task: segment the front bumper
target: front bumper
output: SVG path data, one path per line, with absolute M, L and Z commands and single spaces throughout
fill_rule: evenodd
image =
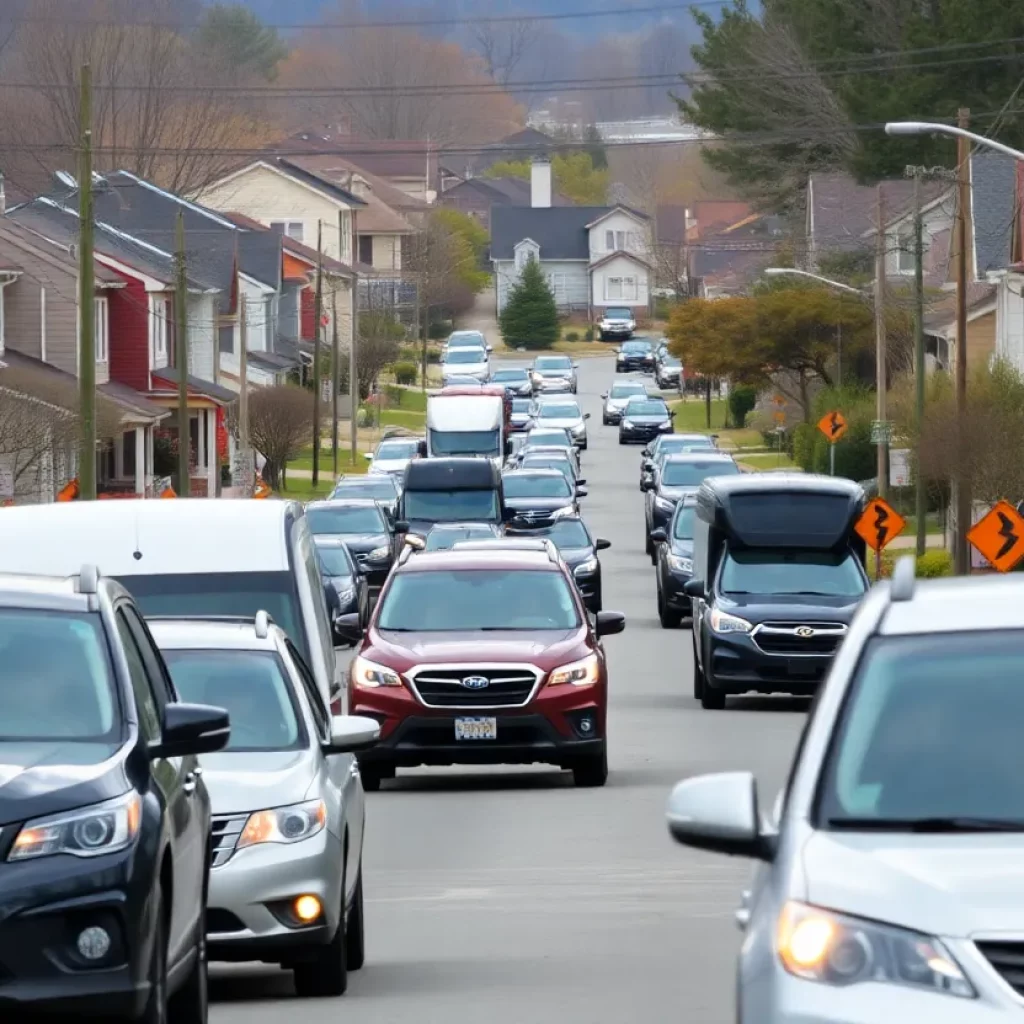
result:
M 264 959 L 273 962 L 287 958 L 295 948 L 324 945 L 333 937 L 339 922 L 343 861 L 343 845 L 327 828 L 317 835 L 296 844 L 261 844 L 235 852 L 227 862 L 211 870 L 207 917 L 209 959 L 239 962 Z M 287 908 L 296 897 L 307 894 L 317 896 L 324 909 L 323 917 L 312 926 L 297 926 L 287 914 Z
M 621 442 L 632 443 L 648 443 L 660 435 L 672 432 L 672 428 L 661 429 L 657 426 L 634 425 L 630 428 L 625 427 L 620 418 L 619 429 L 619 438 Z
M 77 1019 L 134 1018 L 141 1014 L 149 995 L 148 967 L 152 956 L 152 871 L 139 845 L 117 854 L 92 859 L 58 856 L 2 866 L 0 878 L 0 1020 L 15 1023 L 35 1014 L 68 1014 Z M 104 928 L 113 940 L 107 956 L 94 964 L 84 960 L 77 951 L 75 940 L 84 928 L 96 925 Z
M 436 709 L 424 707 L 407 688 L 350 689 L 350 713 L 375 717 L 381 724 L 381 740 L 374 748 L 358 755 L 360 764 L 406 767 L 422 765 L 547 763 L 569 768 L 577 758 L 600 751 L 606 736 L 606 692 L 603 683 L 578 688 L 567 684 L 550 689 L 543 683 L 533 700 L 523 708 Z M 497 740 L 455 740 L 455 718 L 496 718 Z M 589 732 L 579 727 L 585 717 L 592 723 Z
M 709 664 L 705 664 L 705 675 L 710 688 L 729 694 L 739 694 L 751 691 L 766 693 L 789 693 L 799 695 L 813 694 L 823 681 L 835 655 L 813 655 L 791 656 L 768 654 L 761 650 L 749 634 L 720 634 L 709 631 L 708 654 Z
M 536 392 L 558 393 L 559 392 L 571 392 L 573 383 L 570 378 L 558 377 L 542 377 L 534 380 L 533 389 Z
M 619 323 L 613 324 L 598 324 L 598 332 L 604 337 L 629 337 L 635 332 L 635 325 Z
M 650 372 L 653 370 L 653 359 L 634 358 L 624 359 L 617 358 L 616 363 L 616 372 L 633 372 L 637 371 Z

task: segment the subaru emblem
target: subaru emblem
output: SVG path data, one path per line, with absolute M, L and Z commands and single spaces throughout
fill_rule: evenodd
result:
M 806 626 L 802 626 L 796 629 L 796 635 L 802 638 L 809 638 L 814 636 L 816 632 L 814 629 Z
M 477 675 L 465 677 L 460 681 L 463 687 L 470 690 L 482 690 L 489 686 L 490 680 L 486 677 Z

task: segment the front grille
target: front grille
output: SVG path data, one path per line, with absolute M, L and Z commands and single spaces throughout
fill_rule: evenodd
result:
M 765 653 L 773 655 L 790 656 L 810 655 L 815 656 L 831 656 L 836 652 L 847 630 L 845 625 L 837 623 L 767 622 L 755 628 L 751 635 L 756 645 Z M 811 630 L 811 635 L 801 635 L 799 630 Z
M 238 839 L 242 832 L 248 819 L 248 814 L 213 816 L 211 823 L 211 832 L 209 842 L 210 867 L 218 867 L 226 863 L 234 853 Z
M 519 519 L 529 522 L 535 522 L 544 521 L 550 518 L 554 509 L 540 510 L 541 509 L 525 510 L 514 510 L 514 515 Z
M 531 666 L 512 666 L 481 668 L 466 665 L 443 667 L 426 666 L 409 673 L 414 692 L 425 706 L 440 708 L 480 708 L 521 707 L 527 705 L 540 678 L 540 673 Z M 485 687 L 469 688 L 462 681 L 474 677 L 486 678 L 489 684 Z
M 1024 996 L 1024 942 L 1016 941 L 976 941 L 977 948 L 1004 980 L 1008 984 L 1020 995 Z

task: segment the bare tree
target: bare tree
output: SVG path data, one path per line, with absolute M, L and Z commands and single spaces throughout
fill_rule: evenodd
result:
M 489 77 L 503 86 L 507 86 L 540 37 L 539 22 L 525 18 L 506 22 L 474 22 L 471 27 L 471 36 Z
M 286 385 L 253 390 L 249 397 L 249 430 L 252 446 L 266 458 L 264 473 L 265 481 L 276 490 L 283 482 L 283 474 L 288 461 L 297 457 L 308 442 L 312 430 L 314 397 L 308 389 L 296 386 Z

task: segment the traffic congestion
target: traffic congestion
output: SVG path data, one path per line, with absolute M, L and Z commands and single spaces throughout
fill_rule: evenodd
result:
M 367 474 L 342 474 L 325 500 L 81 503 L 4 510 L 0 569 L 0 921 L 19 934 L 0 955 L 0 1021 L 27 1021 L 35 1012 L 159 1024 L 277 1020 L 299 1011 L 310 1021 L 583 1022 L 986 1021 L 1019 1013 L 1024 988 L 1015 863 L 1024 816 L 1015 779 L 1017 688 L 1010 684 L 1020 634 L 1003 581 L 915 581 L 913 564 L 898 563 L 892 581 L 873 587 L 860 522 L 867 501 L 861 485 L 840 478 L 749 470 L 712 433 L 675 429 L 683 369 L 663 345 L 610 318 L 601 333 L 625 338 L 612 357 L 495 359 L 482 334 L 458 331 L 445 346 L 441 387 L 428 398 L 425 433 L 385 436 L 368 456 Z

